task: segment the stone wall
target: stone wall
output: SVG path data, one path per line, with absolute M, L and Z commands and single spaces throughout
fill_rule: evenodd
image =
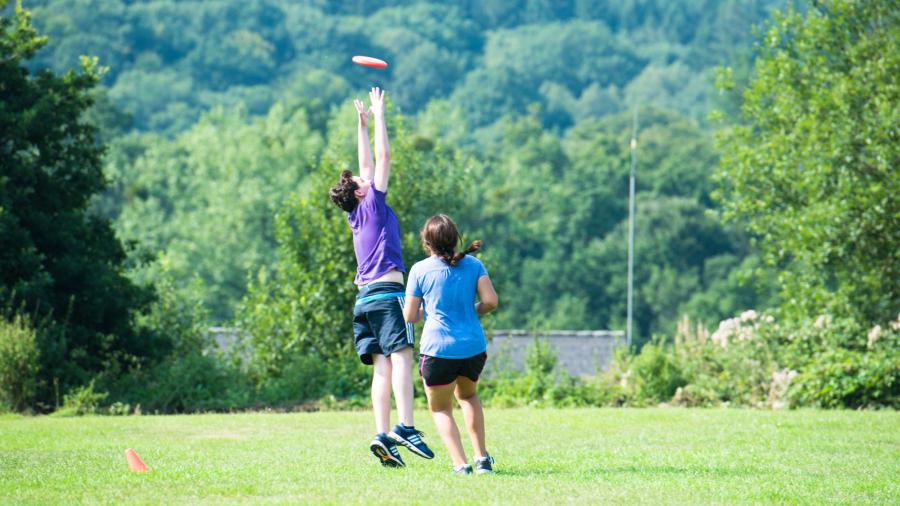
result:
M 576 331 L 552 330 L 538 333 L 538 338 L 547 340 L 557 353 L 559 369 L 567 371 L 570 375 L 577 376 L 594 375 L 599 371 L 605 371 L 611 362 L 614 348 L 624 343 L 624 331 Z M 488 360 L 485 374 L 489 377 L 500 369 L 523 371 L 527 349 L 534 343 L 535 332 L 520 330 L 496 330 L 488 334 Z M 211 327 L 208 332 L 220 349 L 226 350 L 234 346 L 238 336 L 237 329 L 225 327 Z M 417 333 L 416 337 L 417 341 L 421 338 Z
M 613 356 L 614 348 L 619 345 L 624 345 L 624 331 L 576 331 L 552 330 L 537 333 L 538 339 L 546 340 L 556 350 L 559 369 L 567 371 L 570 375 L 577 376 L 593 375 L 608 368 Z M 525 357 L 528 348 L 533 345 L 536 333 L 530 331 L 518 330 L 495 330 L 489 338 L 488 353 L 489 358 L 485 374 L 489 377 L 502 369 L 522 371 L 525 365 Z

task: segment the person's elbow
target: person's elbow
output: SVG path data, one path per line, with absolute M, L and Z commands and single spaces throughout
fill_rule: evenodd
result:
M 379 153 L 377 156 L 377 161 L 381 166 L 386 166 L 391 163 L 389 162 L 391 161 L 391 157 L 389 152 L 382 152 L 384 153 Z
M 416 323 L 419 321 L 420 317 L 419 311 L 416 309 L 412 310 L 408 309 L 404 309 L 404 318 L 407 323 Z

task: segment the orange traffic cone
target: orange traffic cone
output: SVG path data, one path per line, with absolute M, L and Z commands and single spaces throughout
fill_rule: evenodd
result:
M 125 454 L 130 470 L 134 472 L 148 472 L 149 470 L 147 466 L 133 449 L 129 448 L 125 450 Z

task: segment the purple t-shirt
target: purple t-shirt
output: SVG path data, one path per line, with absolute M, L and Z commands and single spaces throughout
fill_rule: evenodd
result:
M 394 269 L 405 273 L 405 267 L 403 261 L 398 219 L 393 211 L 386 203 L 386 193 L 377 190 L 373 184 L 366 196 L 348 216 L 348 220 L 353 236 L 354 248 L 358 264 L 358 268 L 354 283 L 358 285 L 363 285 L 371 282 Z

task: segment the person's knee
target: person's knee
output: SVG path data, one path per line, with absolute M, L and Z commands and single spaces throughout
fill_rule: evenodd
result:
M 452 413 L 452 402 L 442 401 L 437 401 L 429 400 L 429 410 L 433 413 Z
M 457 382 L 457 386 L 454 393 L 458 401 L 466 401 L 470 400 L 474 397 L 477 397 L 477 384 L 467 378 L 460 377 Z
M 392 374 L 392 369 L 393 369 L 391 361 L 383 355 L 373 355 L 373 377 L 378 378 L 390 378 Z
M 448 392 L 444 394 L 433 392 L 429 395 L 427 395 L 429 408 L 432 413 L 446 412 L 452 412 L 453 401 L 452 396 Z
M 457 391 L 455 394 L 458 401 L 463 402 L 470 402 L 477 399 L 477 391 L 474 390 L 470 391 Z

